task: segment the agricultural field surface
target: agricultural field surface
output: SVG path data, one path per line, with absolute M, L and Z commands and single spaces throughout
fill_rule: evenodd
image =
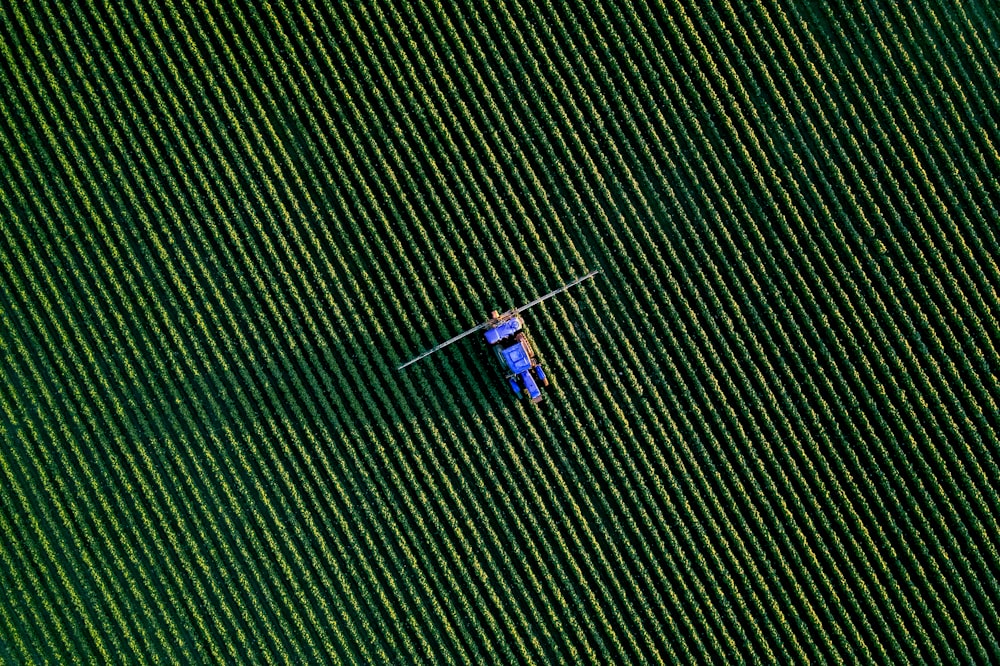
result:
M 163 1 L 0 0 L 0 663 L 365 664 L 966 663 L 1000 661 L 1000 5 L 982 0 L 381 0 Z M 398 365 L 445 339 L 595 269 L 601 274 L 523 313 L 535 348 L 553 382 L 539 405 L 517 400 L 479 334 L 397 372 Z

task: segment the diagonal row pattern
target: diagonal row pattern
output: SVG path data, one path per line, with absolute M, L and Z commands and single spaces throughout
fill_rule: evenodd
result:
M 525 0 L 422 2 L 125 3 L 0 2 L 0 586 L 0 661 L 29 662 L 635 663 L 764 661 L 986 661 L 1000 659 L 998 399 L 1000 163 L 998 13 L 986 3 L 619 0 Z M 586 268 L 603 268 L 600 279 L 531 310 L 529 326 L 555 384 L 539 408 L 506 397 L 485 350 L 464 342 L 397 374 L 397 363 L 499 310 L 546 292 Z

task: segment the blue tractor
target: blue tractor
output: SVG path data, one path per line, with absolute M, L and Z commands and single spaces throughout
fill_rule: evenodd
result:
M 508 313 L 503 317 L 495 310 L 491 316 L 490 324 L 485 333 L 485 340 L 493 349 L 500 362 L 506 371 L 506 379 L 517 397 L 525 396 L 533 402 L 540 402 L 542 397 L 539 385 L 548 386 L 548 380 L 541 365 L 537 361 L 528 340 L 523 320 L 517 313 Z
M 518 398 L 524 397 L 535 403 L 540 402 L 542 398 L 540 387 L 548 387 L 549 381 L 541 365 L 537 360 L 528 338 L 523 319 L 519 313 L 596 275 L 601 270 L 594 270 L 557 289 L 518 308 L 514 308 L 504 313 L 493 311 L 489 320 L 463 332 L 439 344 L 398 367 L 399 371 L 474 332 L 485 329 L 484 337 L 486 342 L 494 351 L 504 370 L 508 384 Z

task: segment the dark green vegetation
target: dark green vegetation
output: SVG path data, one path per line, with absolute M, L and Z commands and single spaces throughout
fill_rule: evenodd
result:
M 3 2 L 0 17 L 0 660 L 38 662 L 655 663 L 678 661 L 965 661 L 998 659 L 998 438 L 1000 257 L 1000 22 L 991 2 L 820 3 L 533 0 L 362 3 L 282 2 L 234 10 L 224 3 Z M 549 290 L 589 268 L 605 269 L 597 280 L 528 312 L 528 325 L 555 384 L 540 408 L 514 402 L 475 338 L 396 374 L 395 364 L 500 310 Z

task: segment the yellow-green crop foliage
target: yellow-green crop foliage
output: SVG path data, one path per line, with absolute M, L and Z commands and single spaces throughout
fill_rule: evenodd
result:
M 0 663 L 578 664 L 1000 662 L 1000 445 L 1000 267 L 1000 11 L 988 1 L 626 0 L 304 0 L 297 2 L 0 0 Z M 397 373 L 397 364 L 484 319 L 599 267 L 600 277 L 524 313 L 552 384 L 540 406 L 516 402 L 477 336 Z

